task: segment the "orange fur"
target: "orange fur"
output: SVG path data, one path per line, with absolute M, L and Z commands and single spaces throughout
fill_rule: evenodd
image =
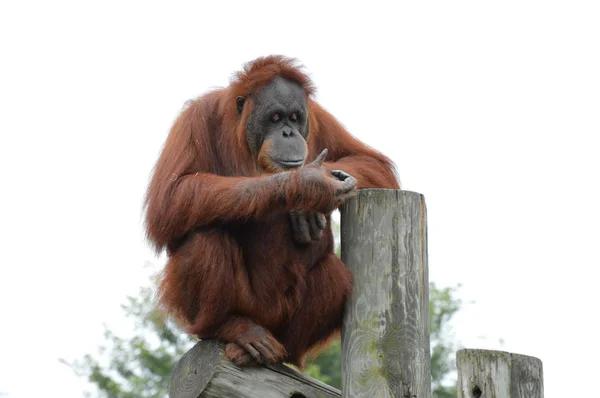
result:
M 333 236 L 329 224 L 320 239 L 303 248 L 294 244 L 287 213 L 294 208 L 329 213 L 335 206 L 333 185 L 323 181 L 319 169 L 304 166 L 303 170 L 265 174 L 260 165 L 267 161 L 253 158 L 246 140 L 246 120 L 253 110 L 252 95 L 277 76 L 297 82 L 307 93 L 310 128 L 307 163 L 315 159 L 325 147 L 329 152 L 324 168 L 342 170 L 357 178 L 359 188 L 399 188 L 393 165 L 388 158 L 357 140 L 330 114 L 312 99 L 315 90 L 311 81 L 293 60 L 276 55 L 252 61 L 236 74 L 228 87 L 212 91 L 191 102 L 173 124 L 155 168 L 145 199 L 147 236 L 158 252 L 166 247 L 169 258 L 159 285 L 159 301 L 165 310 L 174 314 L 188 326 L 188 330 L 202 338 L 219 338 L 229 342 L 247 341 L 255 324 L 269 331 L 261 335 L 266 345 L 281 342 L 283 348 L 275 347 L 275 360 L 301 364 L 307 352 L 330 338 L 340 327 L 344 303 L 351 291 L 351 274 L 333 253 Z M 247 97 L 242 113 L 237 113 L 236 96 Z

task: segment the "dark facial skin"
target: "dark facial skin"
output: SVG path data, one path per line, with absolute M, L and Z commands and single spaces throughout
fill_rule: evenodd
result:
M 308 130 L 306 94 L 300 85 L 285 79 L 278 77 L 259 91 L 253 97 L 253 110 L 247 121 L 246 128 L 247 140 L 260 168 L 270 172 L 275 172 L 297 168 L 303 165 L 307 154 L 307 146 Z
M 260 168 L 268 172 L 277 172 L 299 168 L 304 165 L 307 154 L 307 142 L 309 131 L 307 113 L 308 109 L 306 95 L 302 87 L 294 82 L 278 77 L 259 91 L 253 96 L 253 109 L 247 120 L 246 127 L 246 135 L 248 144 Z M 328 227 L 327 215 L 317 212 L 306 212 L 293 210 L 290 214 L 290 221 L 295 242 L 301 245 L 306 245 L 321 239 L 323 230 Z M 330 172 L 333 177 L 339 181 L 347 181 L 347 187 L 349 191 L 354 190 L 356 183 L 352 177 L 341 171 L 335 170 Z M 325 158 L 326 150 L 313 163 L 312 167 L 320 167 Z M 238 111 L 242 112 L 245 98 L 240 96 L 237 100 Z M 341 195 L 347 194 L 340 191 Z

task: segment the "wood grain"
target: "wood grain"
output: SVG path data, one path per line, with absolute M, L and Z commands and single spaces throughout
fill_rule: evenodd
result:
M 224 358 L 224 345 L 216 341 L 208 340 L 199 342 L 179 360 L 173 372 L 170 393 L 170 398 L 226 397 L 293 398 L 323 398 L 340 397 L 340 391 L 284 365 L 277 366 L 240 368 Z
M 465 349 L 457 351 L 458 384 L 458 398 L 484 398 L 488 397 L 509 398 L 543 398 L 544 394 L 543 385 L 543 371 L 542 362 L 534 357 L 499 351 Z
M 357 195 L 345 203 L 341 212 L 342 259 L 353 273 L 353 294 L 346 307 L 342 335 L 342 397 L 392 397 L 429 398 L 431 394 L 429 327 L 429 297 L 426 206 L 423 195 L 414 192 L 383 189 L 368 189 L 359 191 Z

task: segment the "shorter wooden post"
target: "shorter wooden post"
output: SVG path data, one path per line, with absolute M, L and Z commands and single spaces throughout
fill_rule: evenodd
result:
M 484 398 L 488 397 L 517 398 L 543 398 L 543 375 L 542 362 L 538 358 L 506 352 L 474 349 L 465 349 L 457 351 L 458 384 L 458 398 Z
M 254 397 L 265 398 L 329 398 L 340 397 L 340 391 L 284 365 L 264 367 L 260 366 L 241 368 L 224 358 L 224 344 L 214 340 L 208 340 L 199 342 L 180 359 L 173 371 L 169 396 L 173 398 L 227 397 L 248 398 Z

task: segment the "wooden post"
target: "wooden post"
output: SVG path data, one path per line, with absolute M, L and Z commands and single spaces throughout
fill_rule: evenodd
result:
M 199 342 L 179 360 L 173 372 L 169 397 L 174 398 L 224 397 L 251 398 L 255 397 L 266 398 L 327 398 L 340 397 L 340 391 L 317 380 L 304 375 L 285 365 L 241 368 L 228 361 L 224 356 L 224 348 L 222 343 L 214 340 L 208 340 Z
M 457 352 L 458 383 L 458 398 L 479 398 L 492 397 L 515 398 L 543 398 L 544 394 L 543 387 L 543 370 L 541 360 L 534 357 L 499 351 L 464 349 Z
M 392 397 L 431 398 L 431 384 L 429 330 L 429 292 L 427 250 L 427 232 L 425 200 L 421 194 L 407 191 L 380 189 L 359 190 L 357 196 L 347 201 L 341 211 L 342 258 L 353 274 L 353 294 L 346 307 L 342 335 L 342 397 Z

